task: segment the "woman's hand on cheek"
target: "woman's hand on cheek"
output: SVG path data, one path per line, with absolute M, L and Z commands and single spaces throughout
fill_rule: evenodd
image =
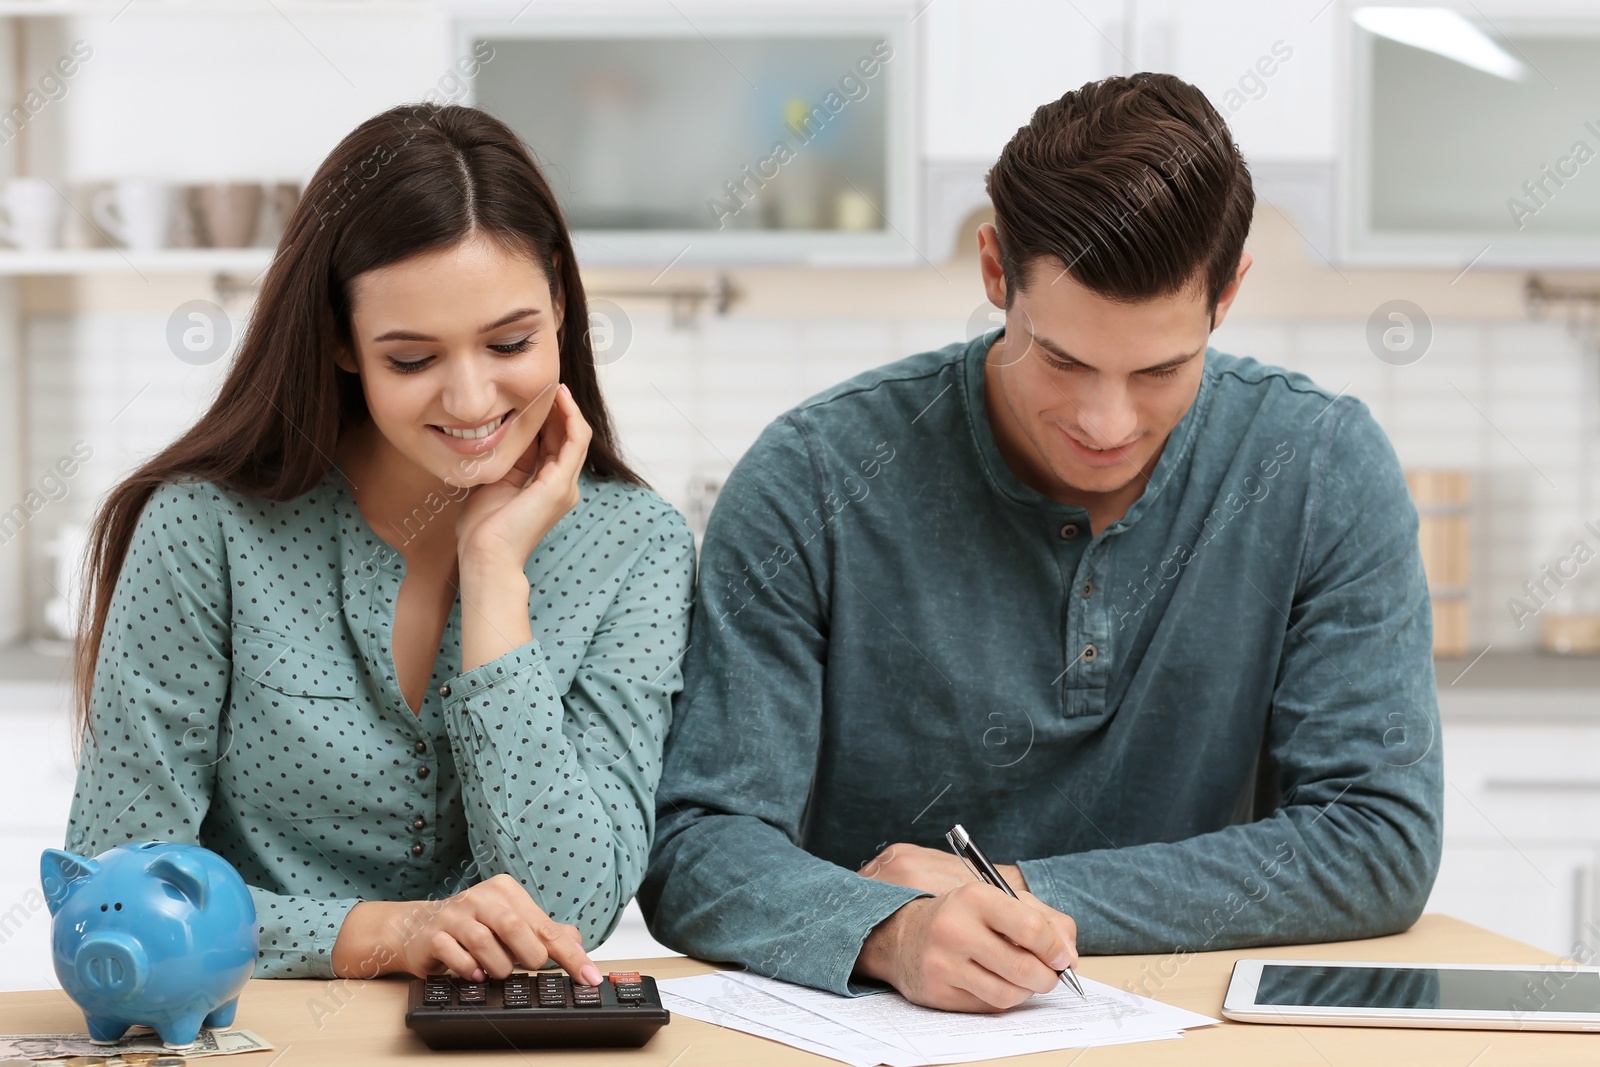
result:
M 468 570 L 512 568 L 520 574 L 529 555 L 547 533 L 580 500 L 579 478 L 593 433 L 565 385 L 560 385 L 545 421 L 534 441 L 501 480 L 473 488 L 457 520 L 458 555 L 464 575 Z

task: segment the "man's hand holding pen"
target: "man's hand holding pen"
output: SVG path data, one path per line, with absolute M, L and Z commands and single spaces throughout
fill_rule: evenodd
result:
M 1016 1006 L 1036 993 L 1050 992 L 1060 981 L 1058 972 L 1076 963 L 1076 925 L 1072 918 L 1051 908 L 1026 891 L 1021 871 L 1010 865 L 998 869 L 1018 895 L 1015 899 L 978 879 L 951 853 L 903 843 L 890 846 L 860 870 L 863 876 L 936 894 L 908 903 L 878 925 L 865 940 L 855 968 L 859 976 L 889 983 L 912 1002 L 946 1010 L 997 1011 Z

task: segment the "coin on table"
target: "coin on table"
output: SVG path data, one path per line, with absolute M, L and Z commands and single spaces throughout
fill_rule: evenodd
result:
M 160 1056 L 150 1061 L 149 1067 L 186 1067 L 187 1060 L 180 1056 Z
M 99 1067 L 105 1063 L 108 1057 L 104 1056 L 74 1056 L 65 1058 L 61 1062 L 68 1067 Z
M 149 1052 L 139 1052 L 129 1051 L 121 1054 L 122 1060 L 129 1064 L 140 1065 L 149 1064 L 161 1057 L 161 1053 Z

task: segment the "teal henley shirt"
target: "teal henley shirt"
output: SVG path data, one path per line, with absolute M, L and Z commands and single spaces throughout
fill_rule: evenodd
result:
M 1082 953 L 1164 953 L 1375 936 L 1407 928 L 1421 911 L 1439 865 L 1442 785 L 1429 599 L 1419 552 L 1417 516 L 1392 447 L 1361 401 L 1331 394 L 1303 376 L 1208 349 L 1197 396 L 1168 439 L 1145 490 L 1124 516 L 1092 536 L 1087 512 L 1025 486 L 1002 459 L 985 412 L 983 360 L 994 334 L 871 370 L 797 406 L 768 427 L 727 479 L 705 534 L 692 635 L 658 798 L 657 839 L 640 897 L 655 936 L 675 949 L 841 993 L 867 990 L 850 975 L 865 936 L 918 892 L 865 879 L 856 870 L 894 841 L 944 848 L 943 831 L 960 821 L 997 863 L 1019 863 L 1032 892 L 1077 920 Z

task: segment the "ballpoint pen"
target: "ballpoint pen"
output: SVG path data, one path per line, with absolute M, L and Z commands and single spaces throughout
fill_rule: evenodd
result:
M 960 824 L 956 824 L 945 835 L 948 845 L 979 879 L 1017 899 L 1017 895 Z M 1070 966 L 1058 973 L 1059 977 L 1081 996 L 1085 996 L 1084 989 Z

